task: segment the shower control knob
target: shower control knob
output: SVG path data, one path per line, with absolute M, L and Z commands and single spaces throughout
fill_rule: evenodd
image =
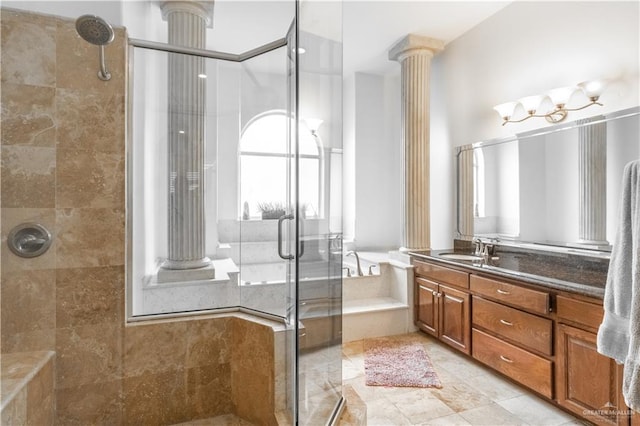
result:
M 23 223 L 12 229 L 8 236 L 7 242 L 10 249 L 15 255 L 25 258 L 30 258 L 39 256 L 46 252 L 51 245 L 52 239 L 51 233 L 42 225 L 35 223 Z

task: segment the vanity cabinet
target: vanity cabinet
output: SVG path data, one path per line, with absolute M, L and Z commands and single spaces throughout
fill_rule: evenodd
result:
M 470 289 L 474 294 L 472 300 L 472 357 L 518 382 L 549 398 L 553 398 L 553 321 L 548 316 L 550 309 L 550 294 L 494 279 L 476 275 L 470 275 Z
M 615 361 L 598 353 L 596 346 L 596 334 L 603 315 L 603 307 L 599 304 L 558 295 L 557 300 L 557 336 L 556 340 L 557 352 L 556 362 L 557 366 L 556 373 L 557 403 L 596 424 L 603 425 L 629 425 L 628 409 L 621 394 L 623 365 L 618 365 Z
M 469 274 L 455 270 L 421 262 L 414 262 L 416 274 L 415 295 L 415 316 L 414 321 L 417 327 L 452 347 L 466 354 L 470 354 L 471 345 L 470 326 L 470 294 L 464 289 L 468 288 L 468 278 Z
M 420 329 L 468 355 L 591 423 L 612 426 L 640 426 L 639 414 L 630 417 L 621 392 L 623 368 L 613 360 L 598 353 L 596 347 L 596 335 L 603 316 L 602 300 L 589 296 L 552 288 L 471 268 L 451 267 L 447 264 L 414 258 L 415 284 L 415 323 Z

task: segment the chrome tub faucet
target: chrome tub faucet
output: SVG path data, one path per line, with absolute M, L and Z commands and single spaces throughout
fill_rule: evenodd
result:
M 364 276 L 363 272 L 362 271 L 359 257 L 356 251 L 350 251 L 346 253 L 346 256 L 354 255 L 356 259 L 357 267 L 357 276 Z

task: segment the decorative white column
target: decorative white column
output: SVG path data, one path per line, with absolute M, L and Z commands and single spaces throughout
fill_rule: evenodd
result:
M 578 122 L 583 125 L 579 127 L 579 145 L 578 149 L 579 155 L 579 243 L 600 246 L 608 246 L 609 242 L 606 239 L 606 139 L 607 128 L 606 123 L 584 124 L 594 119 L 585 119 Z
M 169 173 L 168 220 L 168 257 L 161 266 L 157 277 L 160 282 L 210 279 L 215 278 L 211 260 L 205 255 L 204 172 L 205 104 L 205 65 L 204 58 L 190 55 L 168 54 L 168 169 Z M 161 6 L 163 17 L 168 23 L 168 44 L 204 49 L 206 45 L 206 28 L 211 20 L 210 14 L 212 2 L 182 1 L 164 1 Z
M 462 239 L 471 240 L 474 235 L 474 218 L 478 216 L 477 212 L 478 208 L 477 201 L 479 200 L 474 200 L 474 194 L 476 191 L 473 177 L 474 165 L 474 149 L 466 149 L 459 152 L 457 159 L 458 175 L 459 180 L 457 194 L 458 213 L 456 226 L 459 234 L 458 237 Z
M 444 48 L 444 43 L 440 40 L 427 37 L 409 34 L 394 46 L 389 53 L 389 59 L 397 61 L 401 63 L 402 105 L 401 113 L 402 127 L 402 137 L 404 152 L 404 226 L 402 251 L 430 249 L 430 218 L 429 167 L 430 115 L 429 92 L 430 66 L 432 57 Z

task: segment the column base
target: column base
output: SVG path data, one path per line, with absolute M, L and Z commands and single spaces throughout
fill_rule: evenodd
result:
M 586 240 L 582 239 L 577 242 L 577 244 L 581 246 L 585 246 L 586 248 L 593 249 L 604 250 L 611 249 L 611 245 L 608 241 L 604 240 Z
M 402 253 L 406 253 L 414 251 L 421 251 L 432 250 L 428 247 L 422 248 L 416 248 L 400 247 L 399 250 Z
M 195 281 L 210 280 L 215 278 L 215 269 L 213 265 L 209 265 L 204 267 L 191 269 L 169 269 L 162 266 L 159 269 L 157 275 L 157 282 L 162 283 L 188 281 Z

